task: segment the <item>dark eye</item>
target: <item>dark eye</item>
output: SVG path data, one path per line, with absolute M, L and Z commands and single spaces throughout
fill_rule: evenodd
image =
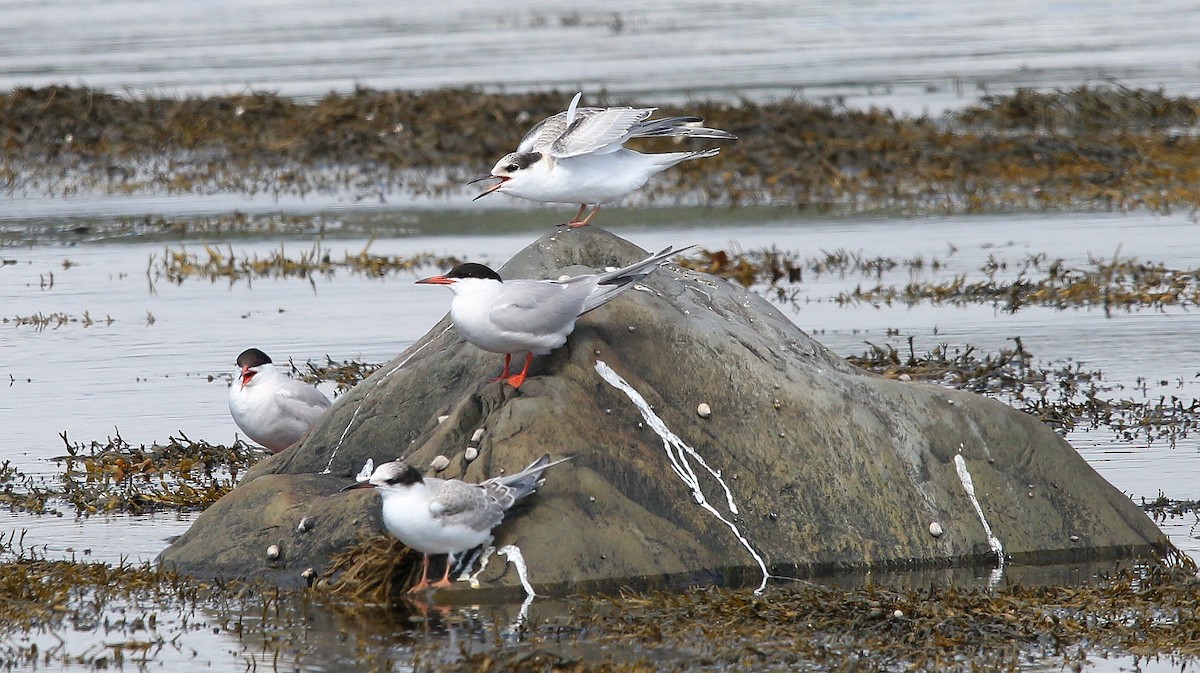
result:
M 514 172 L 520 169 L 520 166 L 516 163 L 511 163 L 505 166 L 505 170 L 509 172 Z

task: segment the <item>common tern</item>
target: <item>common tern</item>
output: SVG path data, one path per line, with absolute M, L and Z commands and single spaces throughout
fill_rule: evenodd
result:
M 446 285 L 455 293 L 449 310 L 453 324 L 466 341 L 484 350 L 505 355 L 503 372 L 499 379 L 518 389 L 525 380 L 534 355 L 545 355 L 564 344 L 580 316 L 610 301 L 648 275 L 677 251 L 668 246 L 662 251 L 621 269 L 598 274 L 587 274 L 559 280 L 520 279 L 505 281 L 489 267 L 475 263 L 460 264 L 446 274 L 418 280 L 418 284 Z M 524 366 L 518 374 L 509 374 L 513 353 L 526 353 Z
M 551 462 L 547 454 L 516 474 L 488 479 L 477 484 L 451 479 L 423 477 L 417 469 L 405 462 L 395 461 L 380 464 L 367 479 L 345 487 L 342 491 L 373 487 L 382 495 L 382 517 L 386 529 L 406 546 L 423 554 L 422 578 L 409 592 L 418 592 L 430 587 L 443 588 L 451 586 L 449 575 L 455 555 L 481 545 L 491 537 L 491 530 L 501 523 L 507 511 L 518 501 L 532 493 L 543 484 L 542 474 L 547 468 L 572 459 L 568 457 Z M 431 584 L 428 578 L 430 555 L 448 554 L 443 578 Z
M 331 401 L 316 388 L 291 378 L 276 368 L 269 356 L 257 348 L 250 348 L 239 354 L 236 363 L 238 368 L 229 396 L 229 410 L 235 422 L 248 438 L 274 453 L 278 453 L 303 438 L 312 426 L 330 407 Z
M 533 127 L 520 142 L 516 151 L 506 155 L 496 163 L 490 174 L 471 182 L 494 178 L 500 180 L 474 198 L 497 192 L 538 202 L 580 204 L 578 212 L 566 227 L 586 226 L 605 203 L 615 202 L 642 187 L 651 177 L 683 161 L 714 156 L 720 148 L 683 152 L 644 154 L 623 147 L 631 138 L 654 137 L 674 137 L 736 139 L 735 135 L 722 130 L 694 126 L 704 120 L 696 115 L 648 119 L 658 108 L 613 107 L 609 108 L 579 107 L 581 92 L 575 95 L 566 111 L 550 116 Z M 595 207 L 586 217 L 580 219 L 589 203 Z

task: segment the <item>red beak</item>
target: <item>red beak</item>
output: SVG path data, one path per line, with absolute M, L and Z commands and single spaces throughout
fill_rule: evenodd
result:
M 241 371 L 241 381 L 240 388 L 244 388 L 250 381 L 257 372 L 251 370 L 247 367 L 243 367 Z
M 456 281 L 443 275 L 436 276 L 425 278 L 414 282 L 417 284 L 428 284 L 447 285 L 451 285 Z

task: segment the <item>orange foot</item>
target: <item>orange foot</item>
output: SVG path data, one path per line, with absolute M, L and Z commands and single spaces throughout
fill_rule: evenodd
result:
M 533 353 L 527 352 L 524 366 L 520 372 L 509 376 L 504 380 L 515 389 L 519 389 L 524 382 L 533 359 Z

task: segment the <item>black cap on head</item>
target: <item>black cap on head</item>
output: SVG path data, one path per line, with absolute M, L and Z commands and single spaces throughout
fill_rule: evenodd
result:
M 241 368 L 251 368 L 266 364 L 272 363 L 271 358 L 262 351 L 256 348 L 251 348 L 242 352 L 238 357 L 236 361 L 236 365 Z
M 464 263 L 455 267 L 444 276 L 447 278 L 455 279 L 466 278 L 490 279 L 502 282 L 500 276 L 493 270 L 485 265 L 474 263 Z
M 390 474 L 384 481 L 390 485 L 412 485 L 418 483 L 423 482 L 423 478 L 420 472 L 412 466 L 406 463 L 398 463 L 399 467 Z

